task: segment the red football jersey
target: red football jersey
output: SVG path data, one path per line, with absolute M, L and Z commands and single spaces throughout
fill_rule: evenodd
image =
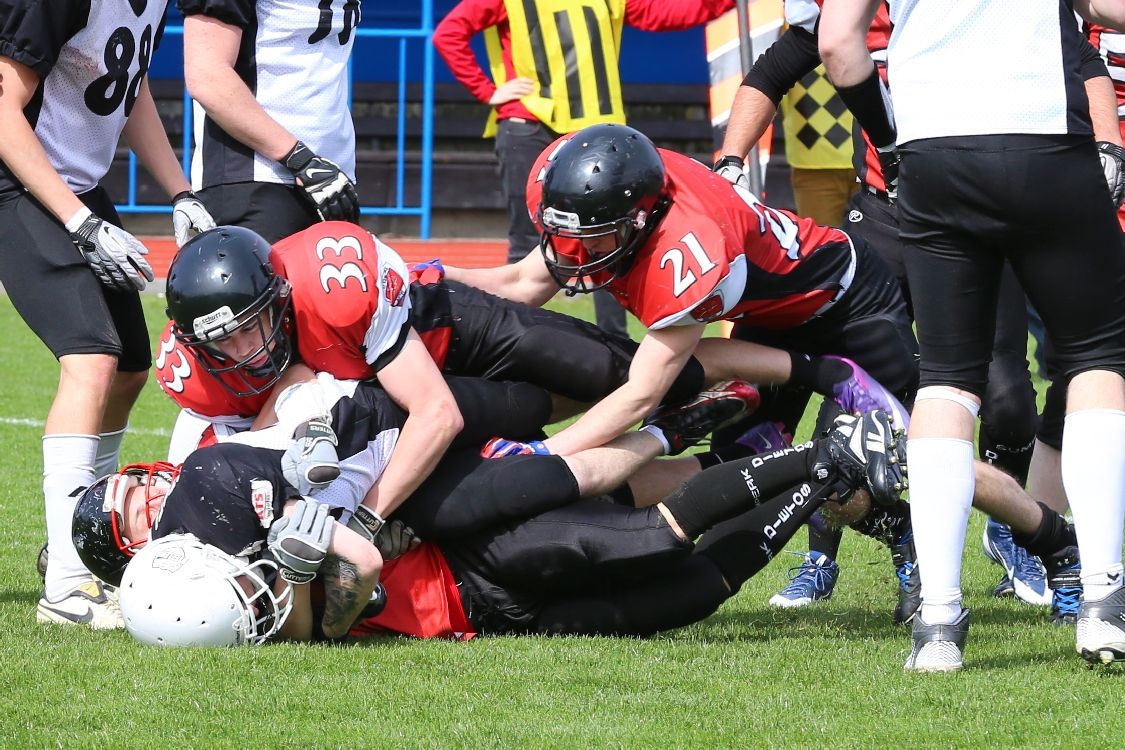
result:
M 822 226 L 787 211 L 767 207 L 748 191 L 734 186 L 699 162 L 674 152 L 658 148 L 666 168 L 666 191 L 673 201 L 662 220 L 638 252 L 629 272 L 606 288 L 650 330 L 671 326 L 731 320 L 758 327 L 785 329 L 806 322 L 832 302 L 848 286 L 855 270 L 856 256 L 848 236 L 839 229 Z M 546 166 L 567 136 L 563 136 L 540 155 L 530 174 L 527 195 L 529 209 L 536 222 Z M 555 251 L 569 258 L 589 260 L 579 240 L 554 237 Z M 596 273 L 591 280 L 599 284 L 607 278 Z
M 360 621 L 349 632 L 354 637 L 363 637 L 383 633 L 394 633 L 420 638 L 450 638 L 466 640 L 476 635 L 464 611 L 456 581 L 439 549 L 431 543 L 422 543 L 418 548 L 385 563 L 380 579 L 386 589 L 387 603 L 383 612 L 377 616 Z
M 270 257 L 276 272 L 290 281 L 298 353 L 301 360 L 314 370 L 328 372 L 339 378 L 366 379 L 376 375 L 381 356 L 396 353 L 405 339 L 410 309 L 408 274 L 404 261 L 394 250 L 357 225 L 345 222 L 321 222 L 274 244 Z

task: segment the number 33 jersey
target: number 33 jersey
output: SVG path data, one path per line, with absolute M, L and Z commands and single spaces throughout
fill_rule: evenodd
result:
M 822 226 L 787 211 L 766 207 L 751 192 L 734 186 L 697 161 L 671 151 L 658 149 L 666 169 L 666 190 L 672 201 L 664 217 L 639 251 L 629 271 L 606 288 L 649 329 L 730 320 L 757 327 L 783 329 L 800 325 L 826 309 L 848 288 L 856 267 L 856 254 L 848 235 L 839 229 Z M 558 141 L 544 151 L 529 174 L 528 205 L 536 218 L 544 169 L 559 145 Z M 583 257 L 578 241 L 554 237 L 554 247 L 567 256 Z M 595 284 L 605 280 L 594 273 Z
M 110 168 L 124 125 L 139 95 L 155 49 L 162 34 L 167 0 L 45 0 L 7 3 L 0 10 L 0 54 L 30 68 L 41 80 L 25 112 L 56 171 L 71 190 L 80 195 L 96 186 Z M 20 185 L 6 166 L 0 163 L 0 193 Z

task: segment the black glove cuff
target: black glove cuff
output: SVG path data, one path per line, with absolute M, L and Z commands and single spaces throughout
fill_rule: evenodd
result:
M 1107 154 L 1115 158 L 1121 162 L 1125 162 L 1125 148 L 1109 142 L 1102 141 L 1098 141 L 1096 145 L 1099 152 Z
M 725 167 L 731 166 L 741 169 L 744 167 L 744 159 L 741 157 L 733 155 L 724 155 L 713 164 L 712 171 L 718 171 Z
M 170 203 L 173 207 L 182 200 L 198 200 L 197 194 L 190 190 L 178 192 L 172 199 Z
M 282 164 L 293 173 L 301 172 L 316 155 L 302 142 L 299 140 L 282 160 Z

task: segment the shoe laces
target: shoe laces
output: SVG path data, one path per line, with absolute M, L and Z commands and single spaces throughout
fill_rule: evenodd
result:
M 1056 619 L 1069 616 L 1076 616 L 1080 605 L 1082 591 L 1081 587 L 1060 587 L 1053 590 L 1052 607 L 1052 617 Z
M 789 568 L 788 573 L 790 583 L 783 592 L 799 592 L 808 587 L 822 591 L 826 590 L 834 585 L 835 577 L 830 562 L 823 565 L 818 564 L 810 554 L 791 551 L 787 553 L 803 557 L 802 563 Z

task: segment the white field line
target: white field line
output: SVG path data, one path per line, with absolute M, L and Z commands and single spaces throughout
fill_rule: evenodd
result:
M 4 417 L 0 417 L 0 424 L 39 428 L 41 429 L 44 425 L 44 421 L 40 420 L 24 418 Z M 135 428 L 129 428 L 128 433 L 145 436 L 170 437 L 172 432 L 168 429 L 158 428 L 157 429 Z

